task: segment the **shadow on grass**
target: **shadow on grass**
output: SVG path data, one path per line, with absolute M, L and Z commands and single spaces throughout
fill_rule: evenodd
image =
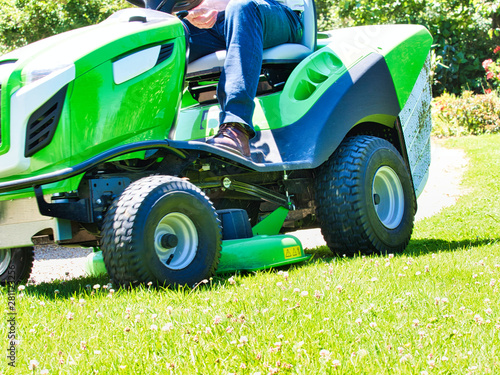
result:
M 83 276 L 78 278 L 63 280 L 56 279 L 50 282 L 43 282 L 39 284 L 28 286 L 23 293 L 49 300 L 62 299 L 69 299 L 72 297 L 76 299 L 85 298 L 98 293 L 106 296 L 109 292 L 107 285 L 112 282 L 107 274 L 97 277 L 89 276 L 87 277 Z M 122 286 L 112 283 L 112 288 L 116 294 L 125 293 L 132 291 L 144 290 L 169 291 L 186 296 L 196 290 L 214 289 L 221 283 L 225 283 L 234 273 L 232 274 L 220 274 L 213 277 L 210 282 L 206 283 L 202 282 L 194 286 L 170 286 L 141 283 L 136 285 Z M 95 285 L 98 289 L 93 289 Z M 246 274 L 242 271 L 241 274 Z
M 30 286 L 26 292 L 32 295 L 51 300 L 55 299 L 84 298 L 95 293 L 108 293 L 102 289 L 102 285 L 107 285 L 110 281 L 108 275 L 99 277 L 83 277 L 67 280 L 55 280 L 51 282 L 44 282 L 34 286 Z M 440 239 L 417 239 L 411 240 L 407 248 L 401 255 L 415 257 L 438 252 L 449 252 L 500 243 L 500 238 L 486 238 L 478 239 L 466 239 L 458 241 L 451 241 Z M 236 274 L 247 276 L 254 272 L 241 271 L 235 273 L 219 274 L 213 277 L 211 281 L 207 284 L 201 283 L 193 288 L 188 286 L 180 287 L 168 287 L 142 284 L 129 287 L 120 287 L 114 284 L 113 287 L 117 292 L 126 293 L 131 289 L 150 288 L 158 291 L 165 290 L 173 291 L 182 295 L 187 295 L 197 289 L 203 290 L 217 288 L 218 285 L 226 283 L 229 278 Z M 310 259 L 306 261 L 276 268 L 272 268 L 264 271 L 271 272 L 278 272 L 281 270 L 287 270 L 295 268 L 301 268 L 311 263 L 322 262 L 329 262 L 335 259 L 343 258 L 333 254 L 328 247 L 324 246 L 313 249 L 305 249 L 306 254 L 313 255 Z M 388 254 L 373 254 L 374 257 L 384 257 Z M 98 292 L 94 291 L 93 287 L 98 284 L 100 287 Z M 360 254 L 350 259 L 356 258 L 363 255 Z
M 411 240 L 404 253 L 405 255 L 418 256 L 438 252 L 451 252 L 468 248 L 485 246 L 494 244 L 500 242 L 500 238 L 477 238 L 475 239 L 464 239 L 457 241 L 451 241 L 440 239 L 419 239 Z

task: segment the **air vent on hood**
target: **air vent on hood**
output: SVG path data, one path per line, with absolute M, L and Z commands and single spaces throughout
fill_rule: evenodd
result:
M 53 138 L 62 110 L 67 89 L 67 86 L 65 86 L 30 116 L 27 126 L 26 133 L 25 157 L 29 157 L 49 144 Z

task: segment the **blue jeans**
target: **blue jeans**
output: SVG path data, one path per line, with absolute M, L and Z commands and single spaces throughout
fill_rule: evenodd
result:
M 221 108 L 220 119 L 220 124 L 232 122 L 237 122 L 245 125 L 253 137 L 254 133 L 252 119 L 255 105 L 253 101 L 256 95 L 262 64 L 263 49 L 286 43 L 299 43 L 302 36 L 302 21 L 296 13 L 274 0 L 231 0 L 225 11 L 219 13 L 215 25 L 210 29 L 200 29 L 193 26 L 188 21 L 184 21 L 190 30 L 190 62 L 213 52 L 226 49 L 226 58 L 217 89 L 217 96 Z

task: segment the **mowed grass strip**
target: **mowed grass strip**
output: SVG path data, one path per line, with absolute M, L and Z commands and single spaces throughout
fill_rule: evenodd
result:
M 469 192 L 458 200 L 457 204 L 430 218 L 417 223 L 412 240 L 405 254 L 334 259 L 325 248 L 317 249 L 312 261 L 285 269 L 217 277 L 193 289 L 162 289 L 147 285 L 127 290 L 108 285 L 107 278 L 90 278 L 18 288 L 16 296 L 16 331 L 18 342 L 15 368 L 8 367 L 6 333 L 1 347 L 0 374 L 109 374 L 173 373 L 178 374 L 437 374 L 500 373 L 500 367 L 500 240 L 500 135 L 449 139 L 445 145 L 466 150 L 470 163 L 462 185 Z M 7 313 L 7 289 L 0 288 L 1 303 Z M 0 321 L 0 332 L 7 332 L 7 314 Z

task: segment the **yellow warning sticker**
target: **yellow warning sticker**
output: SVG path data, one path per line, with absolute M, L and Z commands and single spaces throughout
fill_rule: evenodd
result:
M 300 246 L 292 246 L 294 247 L 290 247 L 284 248 L 284 255 L 285 259 L 287 259 L 299 257 L 301 256 L 301 251 Z

